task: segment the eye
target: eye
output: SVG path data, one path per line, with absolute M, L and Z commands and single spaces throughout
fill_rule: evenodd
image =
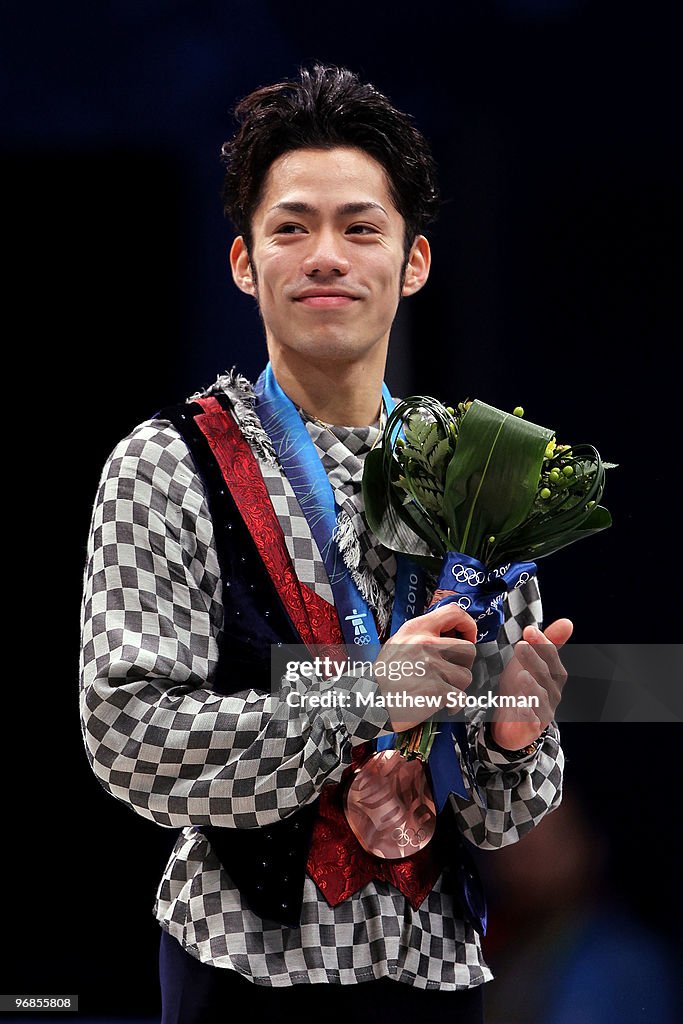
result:
M 372 234 L 377 233 L 377 229 L 369 225 L 359 224 L 355 224 L 347 228 L 347 233 L 353 233 Z
M 305 232 L 305 228 L 300 225 L 294 224 L 285 224 L 276 228 L 275 233 L 282 234 L 293 234 L 299 232 Z

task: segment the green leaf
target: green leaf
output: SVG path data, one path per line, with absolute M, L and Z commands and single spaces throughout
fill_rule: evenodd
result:
M 439 441 L 439 435 L 437 423 L 432 423 L 424 439 L 421 452 L 422 456 L 427 460 L 432 450 Z
M 503 544 L 504 555 L 503 560 L 517 561 L 536 560 L 551 554 L 584 538 L 608 528 L 612 523 L 611 515 L 605 507 L 596 504 L 587 514 L 584 520 L 574 527 L 560 531 L 556 529 L 549 533 L 543 529 L 529 530 L 529 534 L 521 533 L 512 537 L 508 546 Z
M 364 465 L 362 484 L 365 515 L 371 530 L 376 534 L 384 517 L 388 500 L 387 485 L 383 472 L 384 458 L 382 446 L 373 449 L 367 454 Z
M 440 475 L 441 471 L 442 465 L 451 453 L 451 440 L 447 437 L 441 439 L 432 451 L 429 457 L 429 463 L 433 472 Z
M 404 505 L 404 492 L 395 486 L 400 474 L 400 467 L 397 461 L 388 460 L 382 448 L 378 447 L 369 452 L 365 460 L 362 484 L 366 518 L 371 530 L 384 546 L 396 552 L 438 559 L 439 565 L 445 545 L 432 525 L 429 517 L 422 513 L 411 497 L 408 505 Z
M 371 529 L 384 545 L 395 551 L 423 558 L 437 570 L 449 544 L 440 513 L 434 509 L 428 512 L 416 497 L 415 485 L 422 489 L 427 483 L 428 503 L 433 504 L 434 487 L 440 488 L 440 481 L 435 478 L 427 459 L 422 453 L 422 445 L 449 436 L 454 427 L 454 418 L 439 402 L 428 396 L 412 396 L 398 403 L 388 418 L 381 444 L 366 456 L 362 483 L 366 517 Z M 401 433 L 405 439 L 403 447 L 398 443 Z
M 461 421 L 456 451 L 446 473 L 444 501 L 444 515 L 453 536 L 458 539 L 458 551 L 480 557 L 489 535 L 507 534 L 521 524 L 529 513 L 535 497 L 546 447 L 554 435 L 554 431 L 475 400 Z

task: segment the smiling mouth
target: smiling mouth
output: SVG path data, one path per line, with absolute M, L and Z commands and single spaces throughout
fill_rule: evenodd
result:
M 298 298 L 296 301 L 305 306 L 316 308 L 336 308 L 349 305 L 357 301 L 354 297 L 344 294 L 321 294 L 319 295 L 311 295 Z

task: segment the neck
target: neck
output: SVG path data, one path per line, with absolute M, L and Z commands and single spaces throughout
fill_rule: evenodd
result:
M 284 354 L 271 352 L 270 359 L 274 375 L 281 388 L 294 404 L 302 408 L 310 415 L 327 424 L 349 426 L 366 426 L 376 422 L 379 417 L 381 407 L 384 364 L 380 366 L 373 365 L 372 361 L 346 364 L 335 362 L 318 364 L 288 352 Z

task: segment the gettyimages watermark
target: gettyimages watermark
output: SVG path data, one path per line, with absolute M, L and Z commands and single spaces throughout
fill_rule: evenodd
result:
M 419 681 L 427 683 L 430 666 L 426 659 L 392 659 L 375 664 L 369 661 L 348 658 L 335 658 L 328 654 L 303 660 L 291 659 L 286 662 L 284 680 L 286 684 L 295 684 L 301 679 L 318 680 L 327 684 L 320 688 L 284 689 L 283 697 L 289 707 L 333 707 L 352 708 L 357 711 L 372 707 L 394 710 L 456 710 L 494 708 L 537 708 L 541 706 L 538 696 L 495 693 L 490 687 L 482 693 L 474 693 L 452 686 L 443 694 L 420 692 Z M 418 690 L 380 688 L 380 680 L 391 683 L 412 680 L 418 684 Z M 354 680 L 373 680 L 378 683 L 378 687 L 354 685 Z M 343 681 L 351 686 L 337 689 L 334 685 Z
M 559 722 L 683 722 L 683 644 L 569 644 L 559 652 L 567 676 L 566 680 L 545 679 L 551 690 L 557 682 L 562 690 L 559 705 L 545 695 L 544 687 L 520 677 L 519 667 L 514 661 L 514 648 L 507 648 L 504 660 L 496 643 L 478 644 L 473 665 L 452 651 L 447 662 L 437 659 L 430 644 L 410 644 L 386 647 L 379 661 L 361 657 L 357 647 L 341 645 L 327 646 L 282 645 L 271 648 L 271 692 L 282 705 L 283 713 L 298 711 L 311 714 L 333 709 L 376 722 L 388 714 L 394 721 L 433 720 L 453 721 L 455 717 L 528 722 L 534 715 L 544 719 L 549 713 Z

